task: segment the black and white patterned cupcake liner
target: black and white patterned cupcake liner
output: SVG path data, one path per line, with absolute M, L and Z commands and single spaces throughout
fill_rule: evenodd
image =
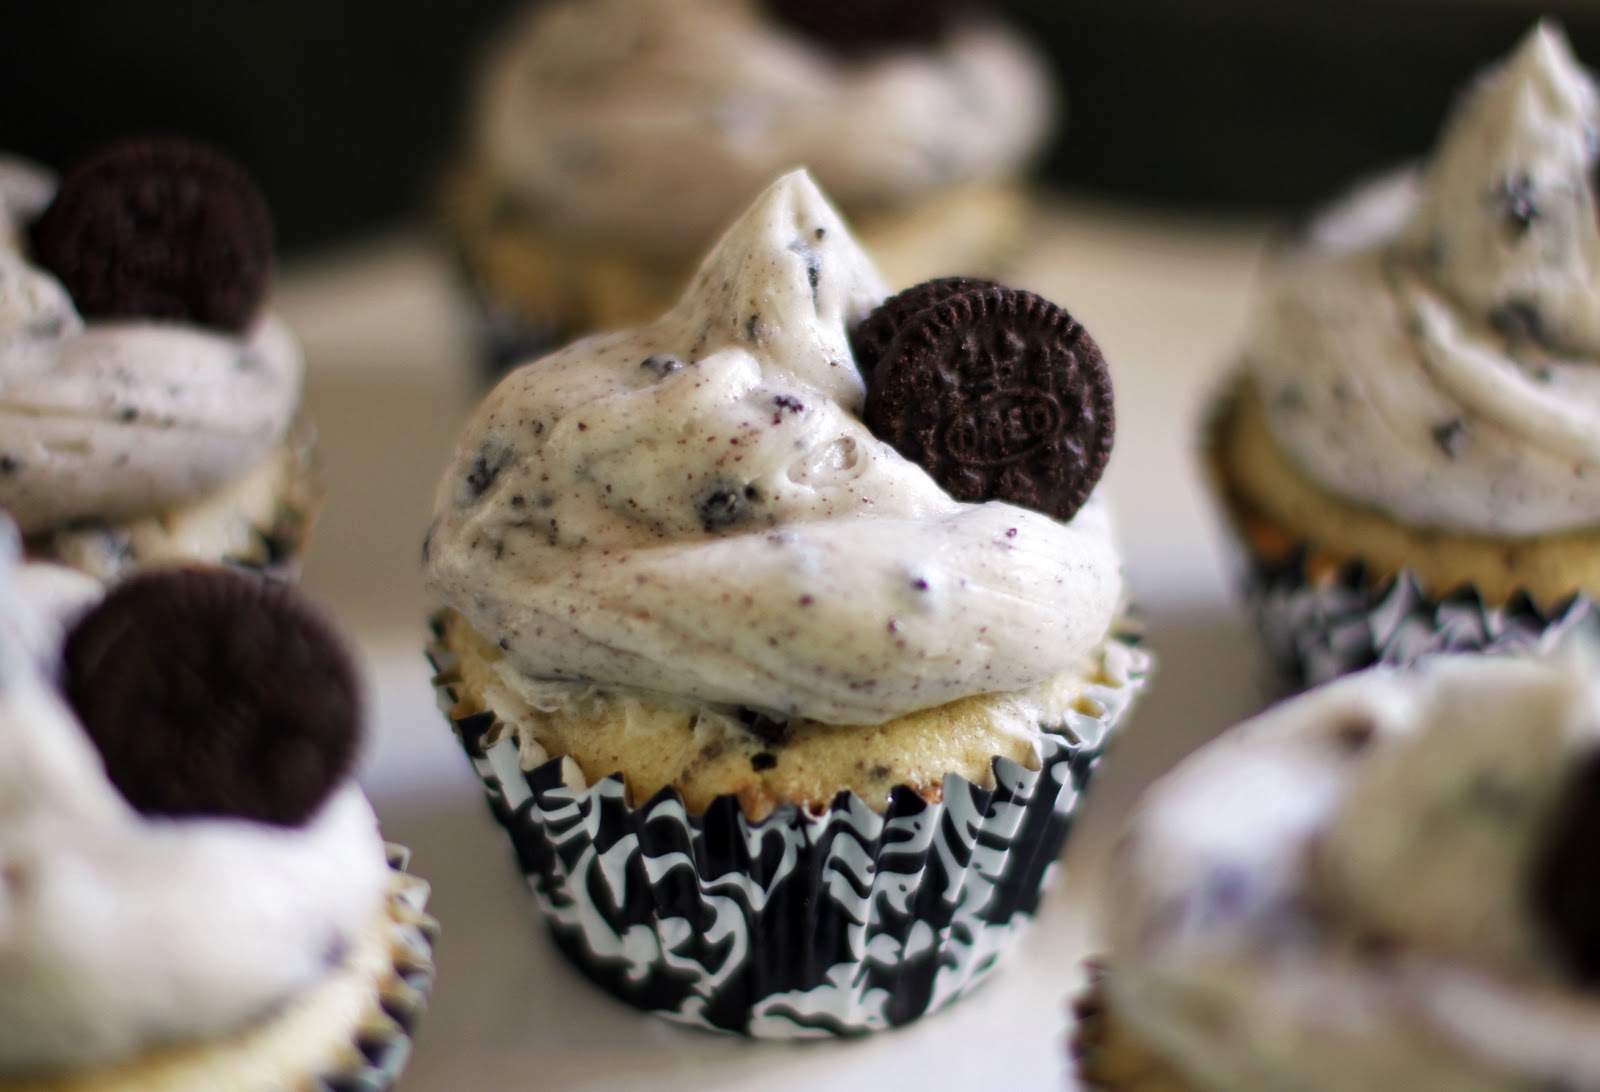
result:
M 387 899 L 387 912 L 391 935 L 389 942 L 390 969 L 379 986 L 373 1007 L 363 1015 L 347 1049 L 334 1065 L 311 1080 L 308 1092 L 385 1092 L 396 1083 L 410 1056 L 414 1031 L 425 1009 L 435 976 L 433 944 L 438 932 L 438 923 L 424 911 L 430 888 L 426 882 L 406 872 L 411 851 L 392 842 L 386 846 L 391 873 Z
M 584 786 L 571 763 L 556 759 L 524 771 L 513 735 L 488 712 L 453 720 L 557 945 L 590 979 L 625 1001 L 687 1025 L 762 1038 L 810 1038 L 858 1034 L 899 1026 L 947 1005 L 982 980 L 1033 915 L 1052 877 L 1087 783 L 1109 739 L 1146 678 L 1150 659 L 1131 636 L 1107 642 L 1106 671 L 1063 725 L 1041 735 L 1039 770 L 997 757 L 992 789 L 953 775 L 945 777 L 941 801 L 932 804 L 905 787 L 896 788 L 882 813 L 848 792 L 820 811 L 789 803 L 760 821 L 748 820 L 734 797 L 720 797 L 702 814 L 689 814 L 677 793 L 667 789 L 639 807 L 628 805 L 620 776 Z M 442 677 L 452 676 L 453 656 L 435 639 L 429 656 Z M 451 683 L 440 682 L 439 698 L 448 716 L 461 698 Z
M 1426 593 L 1416 576 L 1405 570 L 1384 579 L 1373 579 L 1362 561 L 1348 562 L 1330 576 L 1311 577 L 1305 549 L 1278 560 L 1251 557 L 1243 577 L 1245 601 L 1282 683 L 1295 692 L 1374 665 L 1405 665 L 1439 652 L 1519 653 L 1543 651 L 1580 629 L 1600 636 L 1600 618 L 1590 597 L 1579 593 L 1553 606 L 1542 607 L 1521 592 L 1498 606 L 1486 603 L 1475 589 L 1464 587 L 1436 599 Z

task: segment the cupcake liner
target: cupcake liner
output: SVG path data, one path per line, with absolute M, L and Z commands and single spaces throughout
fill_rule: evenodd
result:
M 425 1008 L 435 975 L 432 951 L 439 924 L 423 911 L 430 890 L 427 882 L 406 873 L 410 850 L 392 843 L 386 846 L 391 873 L 387 905 L 393 933 L 391 944 L 392 969 L 380 985 L 374 1007 L 364 1015 L 347 1051 L 330 1069 L 309 1081 L 311 1092 L 383 1092 L 393 1086 L 409 1058 L 414 1030 Z
M 514 368 L 548 354 L 572 339 L 572 332 L 553 322 L 540 322 L 529 315 L 526 308 L 507 301 L 473 269 L 462 248 L 456 247 L 455 262 L 459 279 L 466 286 L 477 320 L 473 325 L 476 361 L 483 386 L 489 387 Z
M 997 757 L 992 790 L 950 774 L 937 804 L 896 787 L 882 813 L 848 792 L 820 810 L 787 803 L 762 820 L 749 821 L 733 796 L 720 797 L 702 814 L 689 814 L 677 793 L 667 789 L 639 807 L 628 804 L 620 775 L 584 787 L 572 764 L 558 758 L 523 772 L 513 734 L 489 712 L 451 718 L 557 945 L 590 979 L 625 1001 L 680 1023 L 761 1038 L 807 1038 L 857 1034 L 897 1026 L 943 1007 L 983 979 L 1029 919 L 1051 879 L 1082 794 L 1113 730 L 1143 682 L 1150 662 L 1131 635 L 1108 640 L 1108 678 L 1090 685 L 1084 707 L 1042 738 L 1039 770 Z M 453 660 L 437 620 L 430 655 L 446 716 L 460 705 Z
M 480 318 L 476 333 L 478 359 L 484 384 L 491 385 L 506 373 L 523 364 L 548 354 L 569 340 L 555 327 L 531 323 L 517 312 L 491 299 L 475 281 L 474 293 Z
M 1502 604 L 1488 604 L 1475 589 L 1465 586 L 1437 599 L 1428 594 L 1414 574 L 1404 571 L 1382 579 L 1372 579 L 1363 561 L 1349 561 L 1331 572 L 1313 573 L 1308 551 L 1302 547 L 1275 561 L 1253 555 L 1243 576 L 1244 598 L 1274 666 L 1287 686 L 1297 691 L 1373 665 L 1404 665 L 1438 652 L 1522 653 L 1546 650 L 1577 630 L 1600 635 L 1594 601 L 1580 593 L 1545 608 L 1521 592 Z
M 1091 961 L 1088 967 L 1088 984 L 1073 1004 L 1074 1023 L 1069 1039 L 1069 1046 L 1081 1087 L 1094 1092 L 1199 1092 L 1196 1086 L 1177 1074 L 1124 1027 L 1109 1008 L 1105 983 L 1107 972 L 1103 964 Z

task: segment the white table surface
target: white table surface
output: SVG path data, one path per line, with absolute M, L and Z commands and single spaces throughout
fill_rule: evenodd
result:
M 442 923 L 437 987 L 402 1088 L 411 1092 L 495 1092 L 518 1089 L 852 1090 L 869 1088 L 975 1089 L 1003 1077 L 1006 1092 L 1072 1087 L 1064 1049 L 1069 998 L 1081 980 L 1081 959 L 1093 950 L 1096 877 L 1116 826 L 1138 788 L 1184 753 L 1261 703 L 1253 651 L 1225 588 L 1228 562 L 1193 459 L 1197 418 L 1241 329 L 1262 231 L 1253 225 L 1215 226 L 1060 203 L 1047 216 L 1033 252 L 1012 280 L 1064 304 L 1092 332 L 1108 356 L 1116 389 L 1117 441 L 1109 473 L 1131 580 L 1159 662 L 1154 681 L 1103 768 L 1066 856 L 1065 872 L 1030 933 L 986 987 L 943 1013 L 896 1032 L 841 1043 L 753 1044 L 677 1028 L 615 1002 L 572 972 L 533 924 L 532 905 L 470 771 L 436 707 L 421 650 L 427 605 L 418 580 L 419 546 L 436 481 L 476 392 L 465 307 L 440 256 L 421 237 L 398 237 L 289 269 L 277 302 L 308 350 L 308 400 L 321 431 L 330 492 L 306 562 L 307 589 L 332 608 L 359 641 L 370 683 L 373 739 L 363 775 L 389 836 L 414 848 L 414 868 L 435 885 L 431 908 Z

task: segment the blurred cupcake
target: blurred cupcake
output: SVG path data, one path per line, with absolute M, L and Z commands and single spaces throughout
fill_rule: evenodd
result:
M 486 315 L 492 366 L 520 363 L 578 334 L 650 320 L 678 297 L 703 250 L 758 189 L 781 171 L 805 165 L 840 203 L 853 227 L 897 286 L 936 275 L 991 272 L 1020 246 L 1031 204 L 1020 177 L 1051 127 L 1052 91 L 1042 62 L 1026 43 L 962 0 L 809 3 L 792 0 L 560 0 L 536 6 L 485 66 L 467 155 L 448 192 L 449 226 Z
M 1600 848 L 1600 694 L 1593 665 L 1573 658 L 1442 656 L 1409 668 L 1379 668 L 1329 684 L 1243 724 L 1195 754 L 1146 792 L 1112 861 L 1108 955 L 1080 1009 L 1079 1066 L 1087 1087 L 1118 1092 L 1260 1089 L 1347 1090 L 1398 1089 L 1504 1090 L 1600 1087 L 1600 896 L 1593 865 Z
M 58 187 L 47 173 L 19 161 L 0 159 L 0 506 L 20 525 L 30 555 L 57 560 L 107 579 L 150 564 L 194 559 L 291 574 L 322 492 L 313 472 L 312 432 L 299 415 L 303 367 L 301 352 L 287 329 L 265 309 L 273 267 L 271 226 L 259 193 L 239 167 L 208 149 L 166 139 L 133 141 L 108 148 L 70 171 Z
M 1594 190 L 1600 98 L 1556 27 L 1541 23 L 1508 61 L 1484 75 L 1459 101 L 1428 166 L 1400 172 L 1357 191 L 1268 258 L 1259 307 L 1236 382 L 1221 402 L 1210 433 L 1209 461 L 1226 509 L 1249 554 L 1247 596 L 1272 654 L 1294 685 L 1313 683 L 1374 663 L 1404 662 L 1437 650 L 1515 649 L 1545 645 L 1561 631 L 1590 623 L 1600 582 L 1600 231 Z
M 402 1067 L 431 979 L 431 921 L 422 912 L 427 886 L 403 873 L 403 850 L 382 844 L 372 811 L 351 776 L 361 718 L 354 667 L 331 631 L 283 588 L 218 569 L 175 568 L 132 577 L 103 598 L 95 580 L 62 566 L 16 563 L 16 537 L 0 531 L 0 814 L 0 868 L 6 896 L 0 926 L 0 1088 L 12 1092 L 178 1092 L 388 1088 Z
M 841 220 L 803 171 L 780 178 L 722 238 L 676 306 L 651 324 L 589 338 L 510 373 L 475 413 L 441 485 L 424 551 L 428 588 L 443 604 L 431 650 L 441 700 L 511 837 L 557 945 L 592 978 L 620 997 L 677 1021 L 768 1038 L 860 1033 L 902 1024 L 945 1005 L 983 977 L 1034 911 L 1094 764 L 1143 681 L 1148 661 L 1121 627 L 1122 569 L 1096 483 L 1111 443 L 1111 390 L 1098 349 L 1066 312 L 1032 295 L 977 281 L 934 281 L 892 298 Z

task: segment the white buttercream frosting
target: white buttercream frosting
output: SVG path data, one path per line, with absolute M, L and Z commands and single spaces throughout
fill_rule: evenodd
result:
M 82 321 L 60 281 L 33 263 L 21 247 L 20 226 L 37 213 L 51 190 L 48 177 L 11 161 L 0 161 L 0 504 L 29 536 L 87 518 L 113 522 L 150 515 L 207 496 L 265 463 L 287 434 L 300 400 L 304 361 L 293 338 L 279 321 L 267 314 L 239 337 L 180 323 L 152 320 Z
M 94 1066 L 168 1042 L 225 1034 L 262 1017 L 326 975 L 379 911 L 387 869 L 375 818 L 354 782 L 340 789 L 303 828 L 273 827 L 241 820 L 146 818 L 133 811 L 106 777 L 99 755 L 49 678 L 65 621 L 98 599 L 99 586 L 78 572 L 45 565 L 17 566 L 15 535 L 0 526 L 0 644 L 0 1071 Z
M 869 260 L 805 172 L 794 172 L 774 183 L 719 241 L 677 306 L 649 325 L 586 339 L 508 375 L 477 411 L 440 486 L 427 547 L 427 585 L 530 677 L 626 687 L 835 723 L 873 723 L 969 695 L 1029 689 L 1085 661 L 1110 628 L 1123 588 L 1105 506 L 1093 500 L 1068 523 L 1005 503 L 959 504 L 918 467 L 875 438 L 857 417 L 865 394 L 846 332 L 887 295 Z
M 940 46 L 902 48 L 866 57 L 846 57 L 770 18 L 757 0 L 559 0 L 539 6 L 488 66 L 476 117 L 478 153 L 483 163 L 554 226 L 671 258 L 689 257 L 736 215 L 750 194 L 781 171 L 804 164 L 847 210 L 899 203 L 954 185 L 1010 177 L 1038 147 L 1050 124 L 1052 92 L 1039 59 L 1018 37 L 986 21 L 966 25 Z
M 1600 224 L 1592 185 L 1600 149 L 1600 94 L 1556 27 L 1537 25 L 1510 59 L 1484 75 L 1461 97 L 1427 167 L 1398 173 L 1360 190 L 1270 260 L 1245 362 L 1265 403 L 1274 438 L 1310 477 L 1341 496 L 1390 514 L 1408 525 L 1519 538 L 1600 525 Z
M 1442 656 L 1413 669 L 1379 669 L 1332 683 L 1247 722 L 1195 754 L 1145 793 L 1116 855 L 1110 884 L 1112 972 L 1107 980 L 1116 1014 L 1206 1089 L 1287 1088 L 1344 1092 L 1378 1088 L 1509 1090 L 1600 1087 L 1600 995 L 1569 984 L 1534 920 L 1530 877 L 1553 813 L 1580 765 L 1600 758 L 1600 695 L 1591 664 L 1579 659 L 1525 660 Z

